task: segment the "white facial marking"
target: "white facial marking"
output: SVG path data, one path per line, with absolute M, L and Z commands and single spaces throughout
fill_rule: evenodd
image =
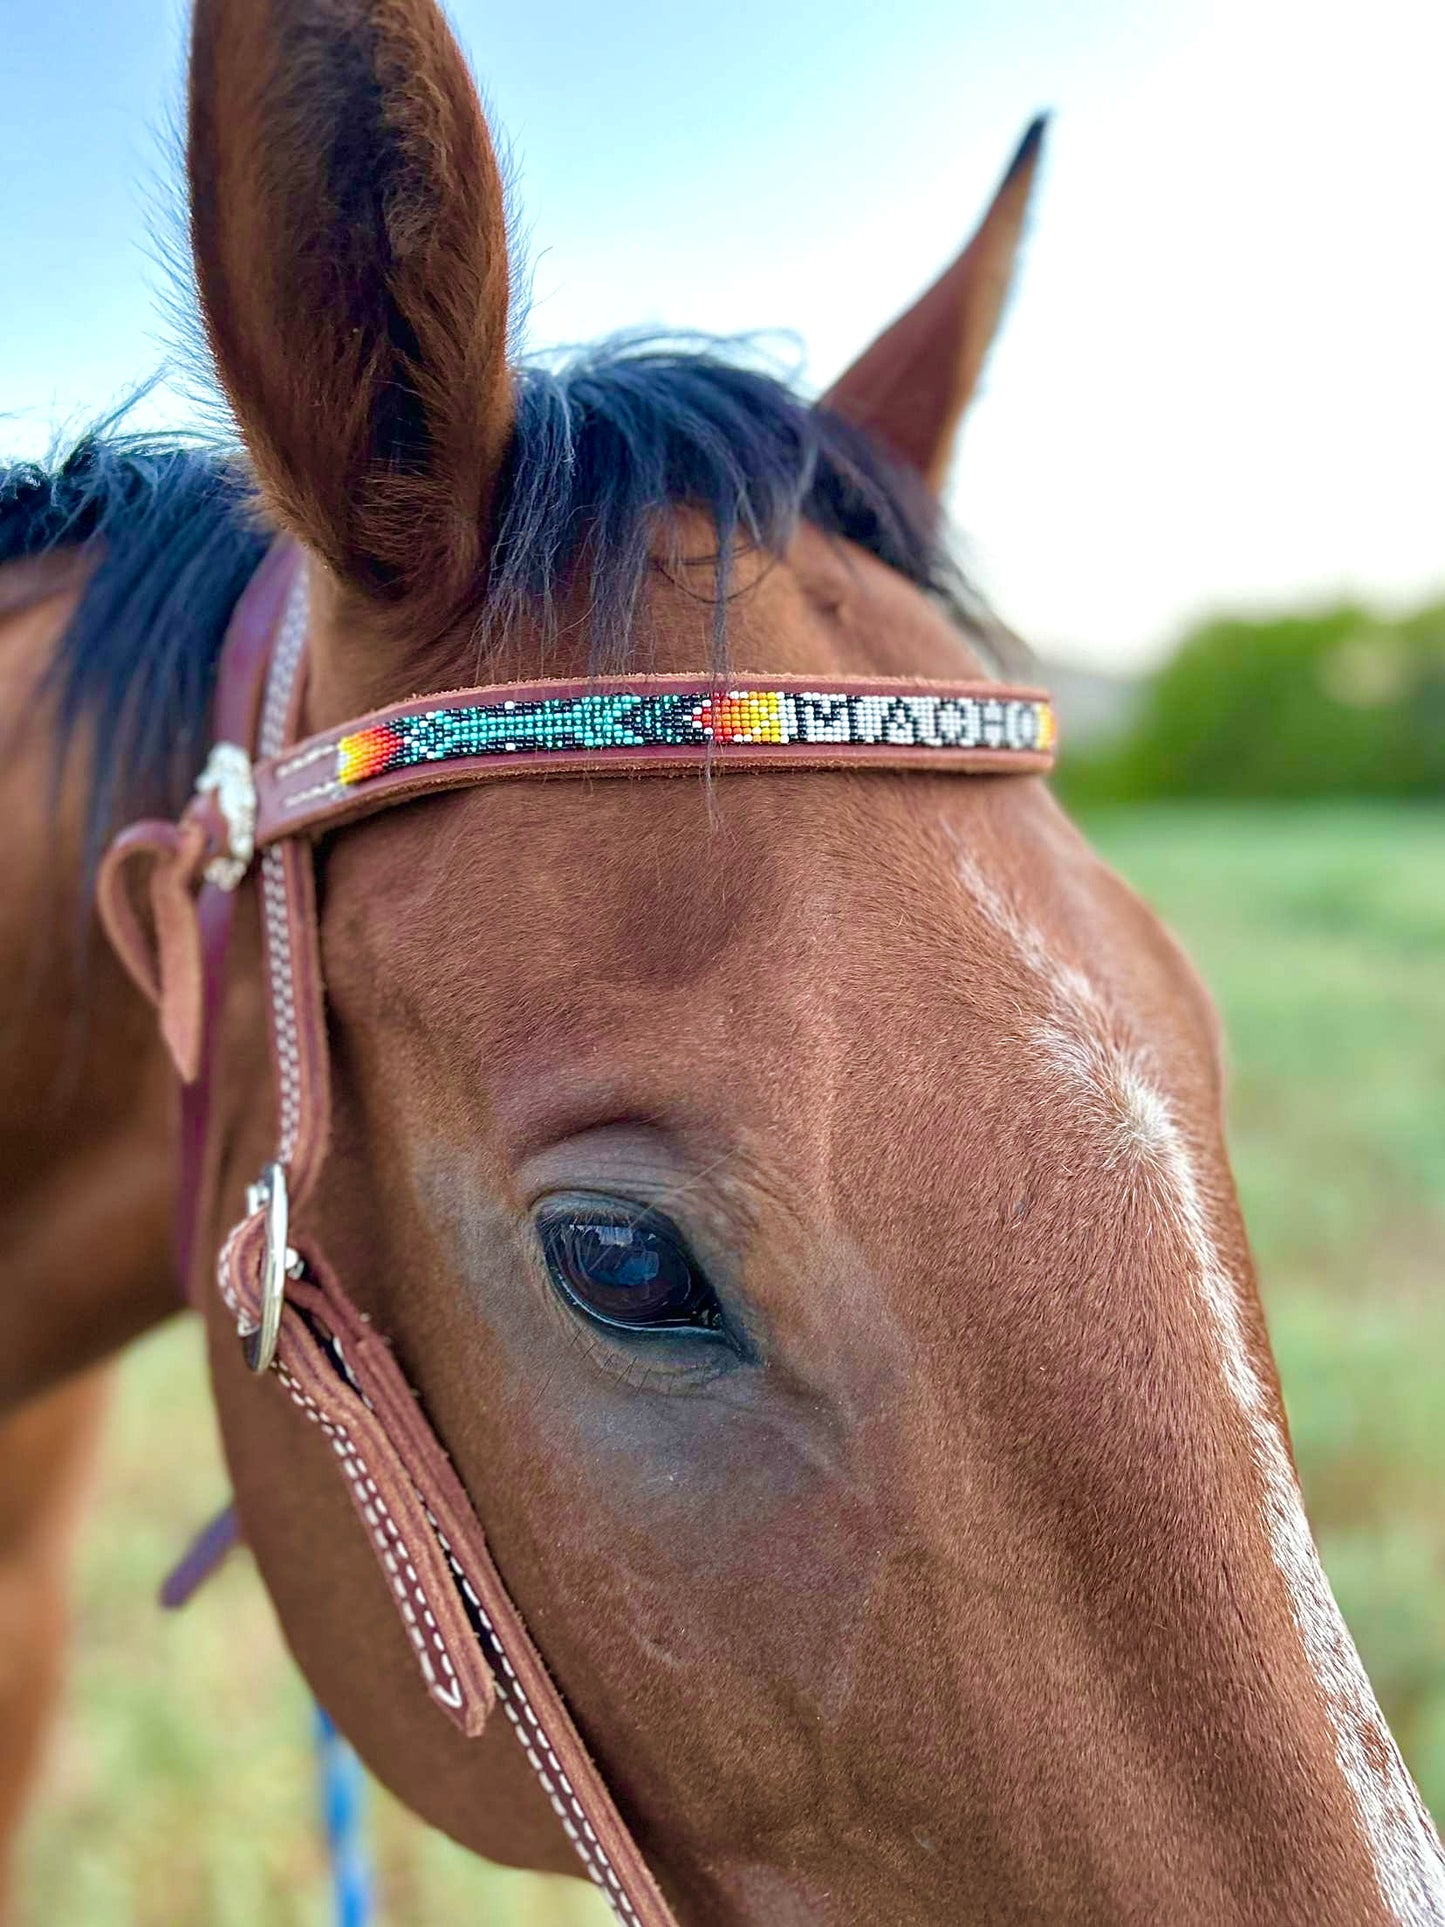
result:
M 1124 1037 L 1093 984 L 1076 966 L 1052 957 L 1041 932 L 984 876 L 970 852 L 959 850 L 958 873 L 974 904 L 1012 948 L 1044 996 L 1046 1014 L 1033 1033 L 1047 1060 L 1104 1129 L 1113 1155 L 1156 1178 L 1160 1203 L 1169 1211 L 1190 1255 L 1193 1281 L 1213 1334 L 1225 1381 L 1243 1413 L 1264 1496 L 1264 1526 L 1309 1666 L 1319 1685 L 1339 1765 L 1354 1800 L 1383 1901 L 1403 1927 L 1438 1927 L 1445 1922 L 1445 1863 L 1438 1837 L 1384 1720 L 1319 1560 L 1294 1471 L 1247 1344 L 1236 1288 L 1217 1251 L 1187 1143 L 1137 1044 Z

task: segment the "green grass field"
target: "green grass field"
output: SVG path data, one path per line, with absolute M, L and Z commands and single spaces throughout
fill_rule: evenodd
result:
M 1445 812 L 1380 806 L 1288 809 L 1160 808 L 1096 819 L 1095 841 L 1183 935 L 1225 1011 L 1232 1055 L 1232 1144 L 1246 1210 L 1258 1252 L 1309 1505 L 1332 1580 L 1401 1744 L 1437 1815 L 1445 1811 L 1445 1427 L 1440 1423 L 1445 1351 Z M 318 1927 L 329 1918 L 312 1801 L 308 1702 L 282 1651 L 256 1580 L 241 1558 L 179 1620 L 162 1620 L 150 1599 L 182 1533 L 225 1495 L 192 1330 L 177 1327 L 140 1348 L 126 1366 L 78 1583 L 76 1658 L 69 1706 L 29 1842 L 21 1910 L 23 1927 Z M 386 1920 L 396 1926 L 576 1927 L 607 1917 L 580 1886 L 503 1873 L 470 1860 L 376 1795 L 371 1809 Z

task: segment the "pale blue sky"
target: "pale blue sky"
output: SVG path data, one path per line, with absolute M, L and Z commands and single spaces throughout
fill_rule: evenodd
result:
M 1369 11 L 1286 0 L 889 0 L 734 0 L 719 9 L 567 0 L 455 0 L 452 12 L 514 159 L 520 219 L 534 269 L 533 342 L 575 341 L 630 324 L 792 332 L 809 382 L 821 386 L 957 249 L 1031 113 L 1055 108 L 1054 135 L 1016 305 L 968 438 L 950 498 L 976 572 L 1003 612 L 1045 650 L 1122 667 L 1155 653 L 1201 609 L 1293 601 L 1351 588 L 1393 601 L 1445 586 L 1445 119 L 1436 100 L 1445 63 L 1445 13 L 1435 0 L 1375 0 Z M 179 106 L 185 8 L 174 0 L 0 0 L 0 107 L 8 174 L 0 211 L 0 450 L 27 454 L 110 403 L 164 358 L 166 334 L 145 230 L 169 164 L 167 133 Z M 149 418 L 184 420 L 184 400 L 160 394 Z

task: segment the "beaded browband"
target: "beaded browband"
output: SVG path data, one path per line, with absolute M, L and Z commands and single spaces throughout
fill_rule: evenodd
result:
M 433 1702 L 467 1734 L 480 1733 L 494 1706 L 505 1712 L 585 1868 L 627 1927 L 675 1927 L 675 1919 L 499 1574 L 472 1504 L 383 1336 L 355 1308 L 305 1220 L 330 1141 L 329 1053 L 311 838 L 333 826 L 427 793 L 512 776 L 628 776 L 740 770 L 869 770 L 1006 775 L 1050 768 L 1056 729 L 1048 695 L 1031 687 L 812 677 L 632 677 L 577 683 L 537 682 L 428 695 L 299 741 L 307 625 L 306 572 L 295 549 L 279 543 L 241 598 L 222 652 L 213 721 L 218 742 L 179 823 L 141 822 L 121 834 L 107 854 L 96 890 L 102 919 L 120 957 L 159 1012 L 161 1029 L 183 1080 L 178 1267 L 189 1294 L 206 1289 L 201 1255 L 220 1167 L 211 1116 L 231 908 L 243 879 L 257 871 L 278 1124 L 276 1150 L 218 1256 L 214 1277 L 253 1370 L 277 1384 L 330 1443 Z M 146 865 L 150 918 L 139 913 L 131 866 Z
M 1044 691 L 993 684 L 793 677 L 749 678 L 745 683 L 673 676 L 633 676 L 580 682 L 531 682 L 455 691 L 407 701 L 314 736 L 246 770 L 255 798 L 239 797 L 241 818 L 254 813 L 254 848 L 425 792 L 503 777 L 553 774 L 636 775 L 724 769 L 886 768 L 988 773 L 1039 771 L 1051 767 L 1056 732 L 1053 708 Z M 216 754 L 240 772 L 237 752 L 224 744 Z

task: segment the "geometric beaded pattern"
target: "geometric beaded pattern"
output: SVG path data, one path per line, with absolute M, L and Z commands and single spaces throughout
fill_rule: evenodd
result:
M 627 750 L 653 746 L 706 747 L 709 743 L 744 745 L 873 745 L 948 750 L 1049 751 L 1056 740 L 1054 713 L 1048 700 L 888 693 L 856 694 L 732 687 L 717 694 L 612 692 L 435 709 L 344 735 L 337 747 L 337 782 L 350 786 L 398 769 L 464 757 L 528 753 Z

